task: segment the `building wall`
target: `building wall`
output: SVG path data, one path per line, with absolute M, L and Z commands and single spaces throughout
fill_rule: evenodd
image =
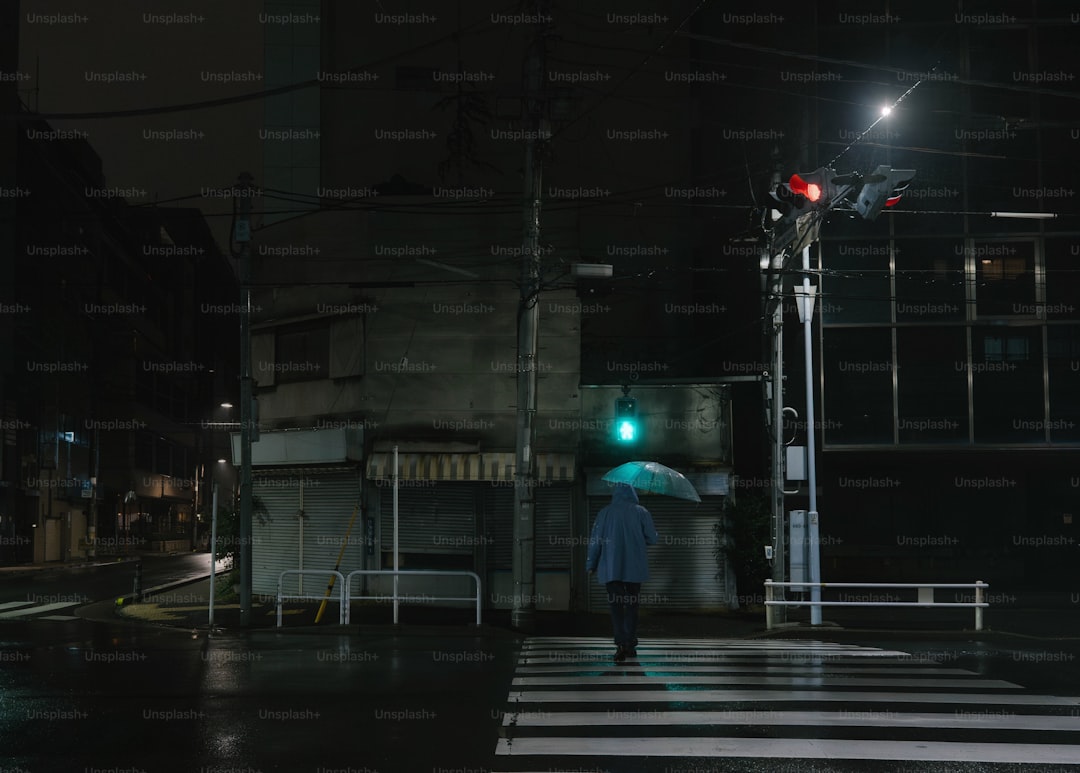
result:
M 822 453 L 818 465 L 824 580 L 985 580 L 999 587 L 1060 590 L 1073 579 L 1064 556 L 1074 542 L 1072 473 L 1080 453 L 1076 369 L 1080 321 L 1073 265 L 1080 233 L 1075 230 L 1075 143 L 1066 116 L 1075 115 L 1074 87 L 1033 87 L 1032 78 L 1070 70 L 1059 51 L 1069 25 L 1022 3 L 1011 22 L 927 16 L 918 29 L 909 24 L 888 25 L 867 61 L 895 69 L 896 83 L 884 91 L 893 99 L 922 80 L 904 103 L 836 163 L 838 173 L 884 165 L 917 170 L 897 209 L 871 223 L 834 214 L 822 227 L 822 241 L 813 261 L 821 289 L 814 383 Z M 829 162 L 873 119 L 858 96 L 864 88 L 840 62 L 815 69 L 817 99 L 855 99 L 851 108 L 834 107 L 813 116 L 806 170 Z M 792 308 L 787 315 L 788 404 L 802 408 L 801 328 Z M 823 15 L 817 28 L 816 47 L 824 51 L 850 39 L 850 27 Z M 930 73 L 917 49 L 935 50 L 942 34 L 959 40 Z M 992 217 L 993 212 L 1045 213 L 1057 219 Z M 804 496 L 789 498 L 788 508 L 807 506 Z

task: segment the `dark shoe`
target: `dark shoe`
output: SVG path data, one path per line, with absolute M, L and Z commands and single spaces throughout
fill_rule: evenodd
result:
M 635 658 L 637 657 L 637 653 L 636 648 L 632 647 L 624 650 L 624 652 L 626 657 Z
M 614 662 L 619 663 L 625 661 L 627 657 L 628 651 L 621 646 L 618 646 L 614 655 Z

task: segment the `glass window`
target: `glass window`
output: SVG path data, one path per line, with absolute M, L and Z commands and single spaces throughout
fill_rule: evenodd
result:
M 1033 85 L 1016 80 L 1020 73 L 1029 73 L 1032 69 L 1028 56 L 1028 29 L 985 25 L 973 25 L 969 27 L 970 55 L 969 78 L 986 83 L 1002 84 L 1005 88 L 977 85 L 970 86 L 970 110 L 973 115 L 997 116 L 1026 115 L 1030 108 L 1030 95 L 1025 88 Z
M 971 250 L 975 264 L 975 281 L 974 292 L 978 317 L 1037 317 L 1034 245 L 1032 241 L 987 241 L 974 241 Z
M 899 240 L 895 248 L 896 284 L 896 317 L 898 322 L 938 322 L 944 320 L 963 320 L 965 316 L 964 248 L 960 240 L 928 239 Z
M 900 444 L 926 444 L 968 442 L 968 407 L 966 330 L 962 327 L 897 328 L 898 435 Z
M 1051 442 L 1080 442 L 1080 326 L 1076 325 L 1048 326 L 1049 406 L 1049 428 Z
M 890 246 L 888 241 L 826 241 L 822 254 L 821 313 L 824 324 L 862 322 L 891 322 Z
M 275 366 L 275 377 L 278 383 L 289 383 L 329 378 L 329 327 L 324 323 L 282 327 L 277 333 L 275 348 L 276 359 Z
M 1045 318 L 1051 320 L 1073 320 L 1080 319 L 1080 239 L 1047 238 L 1045 242 L 1046 290 L 1046 301 Z
M 1045 423 L 1042 354 L 1042 327 L 1020 328 L 1011 327 L 998 330 L 973 329 L 973 345 L 972 368 L 975 442 L 1002 443 L 1037 442 L 1045 440 Z
M 823 353 L 823 443 L 836 445 L 870 443 L 893 444 L 893 362 L 890 327 L 829 329 L 824 332 Z

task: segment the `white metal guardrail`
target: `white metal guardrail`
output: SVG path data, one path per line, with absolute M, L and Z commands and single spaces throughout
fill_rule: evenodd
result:
M 774 629 L 774 608 L 778 606 L 845 606 L 962 607 L 974 608 L 975 618 L 975 630 L 979 631 L 983 630 L 983 610 L 990 605 L 985 600 L 985 590 L 989 585 L 980 581 L 965 584 L 959 583 L 820 583 L 798 582 L 776 582 L 766 579 L 765 584 L 766 624 L 768 630 Z M 774 589 L 788 587 L 804 588 L 812 586 L 823 588 L 893 588 L 918 589 L 918 601 L 841 601 L 777 600 L 774 596 Z M 974 589 L 976 599 L 972 602 L 937 602 L 933 600 L 933 591 L 938 588 Z
M 476 626 L 481 624 L 481 582 L 479 577 L 476 573 L 468 571 L 412 570 L 390 570 L 355 570 L 350 572 L 345 579 L 343 597 L 347 602 L 356 599 L 392 599 L 394 607 L 394 623 L 398 624 L 398 612 L 399 602 L 403 598 L 398 591 L 398 575 L 425 576 L 469 576 L 476 582 L 476 596 L 461 597 L 439 596 L 425 596 L 425 598 L 434 601 L 474 601 Z M 351 582 L 353 577 L 359 575 L 389 575 L 394 576 L 393 592 L 389 594 L 353 596 L 351 592 Z M 344 622 L 348 625 L 349 619 L 349 605 L 345 602 L 344 607 L 345 611 Z
M 282 619 L 283 613 L 282 606 L 284 600 L 313 600 L 322 601 L 327 595 L 324 589 L 317 594 L 307 594 L 301 593 L 284 596 L 282 590 L 284 576 L 289 575 L 319 575 L 325 577 L 333 577 L 338 581 L 339 624 L 343 625 L 347 623 L 348 613 L 348 608 L 345 591 L 346 581 L 341 572 L 334 570 L 284 570 L 279 575 L 276 605 L 277 627 L 282 627 Z

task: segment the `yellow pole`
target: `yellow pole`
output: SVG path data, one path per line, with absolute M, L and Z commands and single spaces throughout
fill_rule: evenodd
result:
M 359 501 L 355 507 L 336 563 L 333 571 L 338 571 L 344 555 L 345 550 L 348 544 L 348 540 L 357 515 L 359 511 Z M 318 624 L 322 617 L 336 581 L 336 575 L 331 575 L 325 595 L 316 614 L 315 623 Z M 345 603 L 348 603 L 347 598 Z

